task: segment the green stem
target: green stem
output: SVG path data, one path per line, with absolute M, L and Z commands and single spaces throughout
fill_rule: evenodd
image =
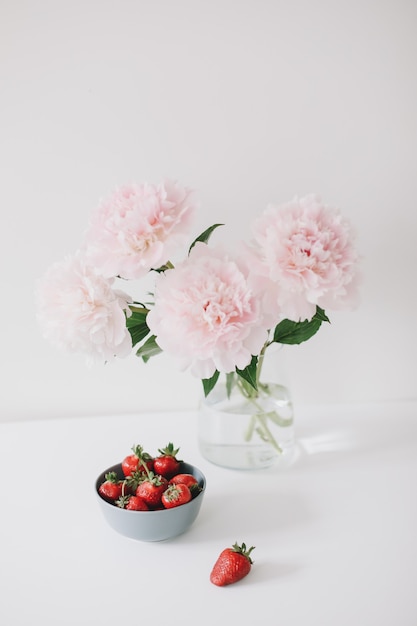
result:
M 251 441 L 255 429 L 262 439 L 270 443 L 272 447 L 276 449 L 279 453 L 283 452 L 268 426 L 267 421 L 269 419 L 278 424 L 278 420 L 271 416 L 271 412 L 267 413 L 258 401 L 259 395 L 259 387 L 263 387 L 266 392 L 266 386 L 260 384 L 260 377 L 264 361 L 265 353 L 269 343 L 266 341 L 258 357 L 258 361 L 256 375 L 256 385 L 257 389 L 255 389 L 240 377 L 237 377 L 237 386 L 244 397 L 255 407 L 256 411 L 251 417 L 250 421 L 245 434 L 245 441 Z M 256 422 L 258 422 L 258 426 L 256 428 Z
M 255 429 L 256 420 L 256 416 L 255 414 L 251 416 L 247 429 L 244 436 L 244 440 L 248 442 L 249 441 L 251 440 Z
M 265 354 L 266 349 L 268 345 L 267 341 L 263 347 L 258 357 L 258 361 L 256 375 L 256 385 L 258 389 L 258 387 L 260 383 L 260 376 L 264 360 Z
M 263 413 L 264 414 L 257 414 L 256 416 L 261 426 L 256 429 L 264 440 L 269 442 L 279 453 L 283 453 L 282 449 L 276 441 L 267 424 L 267 419 L 268 415 Z

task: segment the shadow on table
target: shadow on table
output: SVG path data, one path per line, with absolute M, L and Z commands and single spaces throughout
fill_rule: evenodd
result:
M 362 413 L 358 412 L 353 415 L 344 415 L 341 420 L 337 415 L 321 420 L 311 420 L 307 427 L 304 422 L 303 428 L 296 431 L 296 448 L 293 462 L 288 471 L 294 471 L 314 468 L 337 463 L 347 463 L 360 461 L 364 459 L 370 462 L 374 459 L 380 459 L 382 454 L 386 460 L 393 459 L 415 452 L 417 441 L 417 416 L 400 407 L 396 413 L 393 407 L 392 416 L 387 417 L 387 412 L 383 413 L 376 410 L 371 413 Z
M 261 562 L 256 561 L 256 568 L 252 568 L 252 573 L 250 581 L 250 585 L 268 582 L 275 579 L 278 580 L 290 577 L 298 572 L 302 566 L 293 563 L 266 561 Z M 256 555 L 254 553 L 254 562 L 256 559 Z

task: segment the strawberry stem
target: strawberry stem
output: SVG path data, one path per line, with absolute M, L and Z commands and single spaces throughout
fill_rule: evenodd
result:
M 158 450 L 159 453 L 164 456 L 171 456 L 175 458 L 178 453 L 180 448 L 175 448 L 173 443 L 170 442 L 165 448 L 159 449 Z
M 247 558 L 252 565 L 253 561 L 250 556 L 251 552 L 255 549 L 255 546 L 251 546 L 248 550 L 245 543 L 242 543 L 240 547 L 236 541 L 235 543 L 232 547 L 232 550 L 237 553 L 241 554 Z

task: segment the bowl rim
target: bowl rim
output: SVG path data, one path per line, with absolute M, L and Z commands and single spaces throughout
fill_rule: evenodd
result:
M 186 507 L 192 506 L 194 502 L 202 497 L 206 487 L 206 479 L 204 473 L 196 466 L 184 461 L 180 461 L 180 468 L 184 470 L 177 473 L 194 473 L 190 470 L 197 470 L 202 479 L 199 480 L 200 492 L 188 502 L 177 507 L 167 508 L 145 511 L 138 511 L 126 509 L 118 507 L 102 497 L 99 491 L 99 487 L 102 483 L 105 475 L 110 472 L 116 472 L 120 479 L 125 476 L 123 475 L 121 462 L 115 464 L 102 471 L 95 480 L 95 493 L 100 502 L 109 507 L 113 510 L 122 511 L 126 514 L 138 515 L 144 515 L 148 517 L 160 514 L 175 514 L 175 512 Z

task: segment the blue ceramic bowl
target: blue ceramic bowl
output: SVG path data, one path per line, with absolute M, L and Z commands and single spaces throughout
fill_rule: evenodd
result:
M 132 511 L 120 508 L 108 502 L 101 497 L 98 491 L 99 487 L 105 480 L 105 475 L 109 472 L 115 472 L 120 479 L 124 478 L 121 463 L 110 467 L 101 473 L 95 484 L 95 490 L 97 499 L 102 512 L 108 524 L 117 532 L 132 539 L 149 542 L 166 540 L 177 536 L 187 531 L 197 518 L 202 503 L 206 485 L 205 477 L 199 469 L 192 465 L 185 463 L 181 463 L 180 473 L 190 473 L 197 478 L 201 491 L 189 502 L 183 505 L 169 509 L 150 511 Z

